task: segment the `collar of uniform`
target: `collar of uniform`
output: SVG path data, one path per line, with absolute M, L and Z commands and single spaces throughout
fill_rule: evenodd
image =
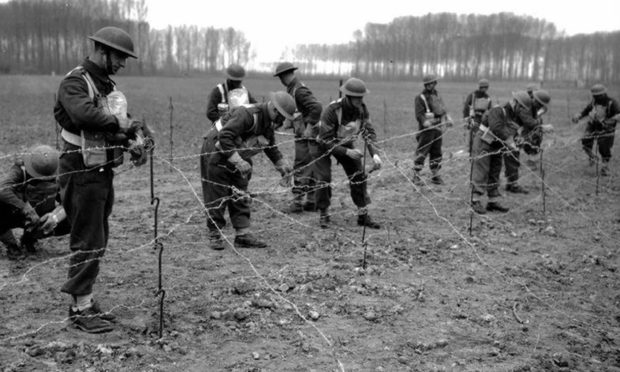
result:
M 287 90 L 289 90 L 290 91 L 294 89 L 300 82 L 299 83 L 299 78 L 296 76 L 295 75 L 289 84 L 288 83 Z
M 84 61 L 82 65 L 85 69 L 95 81 L 99 81 L 107 87 L 115 85 L 115 82 L 110 78 L 105 69 L 102 68 L 93 62 L 87 57 Z

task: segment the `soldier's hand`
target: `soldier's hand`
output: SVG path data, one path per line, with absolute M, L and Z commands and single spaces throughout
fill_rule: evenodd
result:
M 43 215 L 40 219 L 40 224 L 38 228 L 43 234 L 44 235 L 48 235 L 52 233 L 53 231 L 57 226 L 59 222 L 58 217 L 52 212 Z
M 379 170 L 382 166 L 382 161 L 378 154 L 374 154 L 372 160 L 373 158 L 373 166 L 372 171 Z
M 360 150 L 356 149 L 347 149 L 346 152 L 346 156 L 354 160 L 360 160 L 363 156 L 362 152 Z
M 431 120 L 425 120 L 423 123 L 423 127 L 426 128 L 430 127 L 433 124 Z
M 30 203 L 26 202 L 22 210 L 25 219 L 27 224 L 29 225 L 33 225 L 39 222 L 39 217 L 35 209 L 32 207 Z

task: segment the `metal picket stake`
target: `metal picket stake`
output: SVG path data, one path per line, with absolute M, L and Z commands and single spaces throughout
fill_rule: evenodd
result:
M 363 226 L 362 235 L 362 239 L 361 239 L 364 250 L 362 265 L 362 267 L 365 271 L 367 264 L 366 265 L 367 252 L 367 245 L 365 241 L 366 223 L 364 223 Z M 366 163 L 367 143 L 367 139 L 365 136 L 364 141 L 364 148 L 363 163 L 362 170 L 364 175 L 365 175 L 366 169 Z M 367 179 L 366 182 L 368 182 Z
M 163 244 L 159 241 L 158 232 L 158 212 L 160 201 L 160 199 L 154 195 L 154 172 L 153 155 L 154 149 L 149 150 L 150 170 L 150 181 L 151 201 L 151 205 L 154 205 L 154 239 L 153 250 L 159 250 L 158 255 L 158 287 L 155 296 L 160 296 L 160 305 L 159 328 L 158 336 L 160 340 L 163 336 L 164 320 L 163 322 L 164 301 L 166 293 L 162 286 L 162 266 Z

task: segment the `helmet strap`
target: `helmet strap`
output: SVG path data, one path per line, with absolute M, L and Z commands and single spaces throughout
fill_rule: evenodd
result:
M 109 74 L 107 75 L 111 75 L 114 73 L 112 65 L 112 62 L 110 54 L 111 54 L 110 50 L 107 48 L 104 49 L 105 58 L 105 62 L 106 72 Z

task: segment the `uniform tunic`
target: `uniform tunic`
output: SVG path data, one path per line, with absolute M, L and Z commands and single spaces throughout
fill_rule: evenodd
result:
M 346 150 L 355 148 L 355 139 L 359 135 L 366 140 L 371 158 L 376 152 L 376 133 L 370 120 L 368 111 L 364 103 L 361 112 L 351 105 L 346 97 L 329 104 L 323 112 L 319 132 L 319 143 L 321 154 L 317 160 L 318 191 L 316 193 L 317 208 L 322 210 L 329 208 L 331 196 L 331 155 L 335 158 L 337 162 L 341 164 L 349 180 L 351 197 L 357 207 L 362 208 L 370 204 L 370 198 L 367 192 L 367 178 L 361 159 L 352 159 L 346 155 Z M 358 132 L 351 137 L 343 137 L 341 127 L 357 120 L 361 124 Z M 338 112 L 340 112 L 340 121 Z
M 231 223 L 236 230 L 250 227 L 250 198 L 246 195 L 250 175 L 243 175 L 227 160 L 236 150 L 242 158 L 251 164 L 251 159 L 259 150 L 264 152 L 271 161 L 275 164 L 282 159 L 282 155 L 275 143 L 275 134 L 271 120 L 269 116 L 267 103 L 246 107 L 242 106 L 235 109 L 223 118 L 223 126 L 220 132 L 215 128 L 211 128 L 204 139 L 201 152 L 200 162 L 203 196 L 205 207 L 207 211 L 207 226 L 213 235 L 226 225 L 224 214 L 226 207 L 228 207 Z M 242 192 L 237 194 L 234 189 L 238 189 Z

